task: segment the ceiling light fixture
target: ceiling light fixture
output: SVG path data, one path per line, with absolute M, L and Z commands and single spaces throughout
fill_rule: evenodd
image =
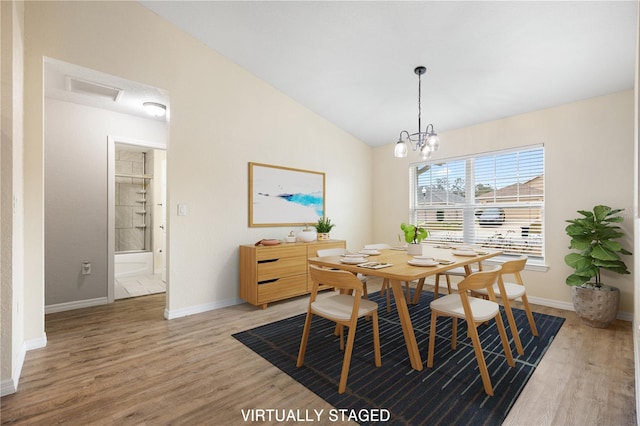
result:
M 413 151 L 419 151 L 420 158 L 423 160 L 429 159 L 433 153 L 439 149 L 440 143 L 439 139 L 433 128 L 433 124 L 428 124 L 424 132 L 421 130 L 421 76 L 426 73 L 427 69 L 423 66 L 419 66 L 414 69 L 414 73 L 418 76 L 418 132 L 411 134 L 405 130 L 401 131 L 400 135 L 395 147 L 394 156 L 399 158 L 407 156 L 408 149 L 407 142 L 411 145 Z
M 144 102 L 143 105 L 147 113 L 155 117 L 161 117 L 165 115 L 166 113 L 166 106 L 162 104 L 154 102 Z

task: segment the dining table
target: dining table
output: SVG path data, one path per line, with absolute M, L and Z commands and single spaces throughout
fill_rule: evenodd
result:
M 475 247 L 471 250 L 460 251 L 454 247 L 424 245 L 422 258 L 433 258 L 435 265 L 431 266 L 415 266 L 414 255 L 409 254 L 401 248 L 394 248 L 378 250 L 378 254 L 367 256 L 364 262 L 355 263 L 342 256 L 313 257 L 308 259 L 308 263 L 317 266 L 349 271 L 355 274 L 359 273 L 370 276 L 380 277 L 389 281 L 396 304 L 397 311 L 412 368 L 418 371 L 422 370 L 423 366 L 410 316 L 407 302 L 415 304 L 419 302 L 419 296 L 426 277 L 442 273 L 448 270 L 461 267 L 465 268 L 466 273 L 470 274 L 472 265 L 502 254 L 500 250 Z M 418 280 L 418 284 L 413 300 L 407 301 L 402 290 L 402 282 L 411 282 Z M 378 264 L 367 268 L 367 263 L 371 265 Z

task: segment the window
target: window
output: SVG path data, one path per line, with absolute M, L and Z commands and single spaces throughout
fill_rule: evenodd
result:
M 416 164 L 410 167 L 411 190 L 410 205 L 412 223 L 424 223 L 430 233 L 429 242 L 466 243 L 501 249 L 505 254 L 526 254 L 533 260 L 543 261 L 544 254 L 544 146 L 536 146 L 473 156 Z

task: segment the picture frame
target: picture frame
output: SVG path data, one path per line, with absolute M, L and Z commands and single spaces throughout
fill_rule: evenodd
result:
M 315 224 L 319 218 L 324 217 L 325 207 L 325 173 L 314 171 L 250 162 L 249 167 L 249 227 L 305 226 Z

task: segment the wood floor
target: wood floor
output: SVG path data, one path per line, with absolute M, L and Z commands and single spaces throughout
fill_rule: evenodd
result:
M 46 315 L 47 348 L 27 352 L 17 393 L 1 398 L 1 424 L 53 425 L 114 425 L 247 425 L 243 418 L 243 410 L 259 408 L 330 410 L 330 405 L 231 337 L 233 333 L 304 312 L 308 297 L 272 304 L 265 311 L 245 304 L 169 321 L 163 319 L 165 294 L 116 301 L 114 304 Z M 534 305 L 534 310 L 568 318 L 560 332 L 506 419 L 505 425 L 636 425 L 636 420 L 631 322 L 616 321 L 609 329 L 599 330 L 582 325 L 574 313 Z M 320 424 L 332 424 L 326 416 Z M 276 422 L 255 422 L 270 425 Z

